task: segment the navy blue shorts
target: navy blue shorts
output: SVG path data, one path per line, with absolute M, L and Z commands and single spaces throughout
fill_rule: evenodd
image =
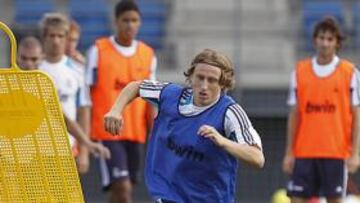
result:
M 107 160 L 99 159 L 100 165 L 100 170 L 102 182 L 103 189 L 107 191 L 113 182 L 117 181 L 121 181 L 130 179 L 133 184 L 139 183 L 142 174 L 141 171 L 143 157 L 144 145 L 136 142 L 126 141 L 102 141 L 101 143 L 109 149 L 111 153 L 111 159 Z
M 288 196 L 294 197 L 307 198 L 321 196 L 329 198 L 338 198 L 344 196 L 346 192 L 347 171 L 345 167 L 345 161 L 341 159 L 296 159 L 293 173 L 291 179 L 288 184 L 287 188 Z

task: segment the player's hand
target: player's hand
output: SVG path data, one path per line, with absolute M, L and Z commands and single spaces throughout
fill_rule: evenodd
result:
M 111 158 L 111 154 L 108 148 L 107 148 L 101 144 L 99 143 L 91 142 L 87 145 L 89 150 L 95 157 L 100 157 L 105 159 L 109 159 Z
M 349 173 L 353 174 L 354 173 L 358 170 L 360 162 L 360 159 L 358 155 L 353 155 L 348 159 L 346 161 L 347 168 L 349 172 Z
M 223 146 L 226 138 L 223 137 L 214 127 L 207 125 L 202 125 L 198 130 L 197 134 L 205 138 L 209 138 L 211 140 L 217 145 L 221 147 Z
M 283 160 L 282 168 L 285 173 L 289 175 L 291 175 L 293 171 L 295 162 L 295 159 L 293 155 L 288 154 L 286 155 L 285 156 Z
M 123 119 L 121 115 L 117 115 L 110 111 L 106 115 L 105 113 L 104 120 L 104 127 L 106 131 L 113 135 L 119 135 L 120 132 L 122 128 L 123 124 Z

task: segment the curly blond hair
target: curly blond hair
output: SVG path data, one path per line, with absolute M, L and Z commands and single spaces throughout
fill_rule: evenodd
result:
M 214 50 L 210 49 L 205 49 L 196 56 L 195 57 L 192 61 L 190 67 L 184 72 L 185 78 L 186 76 L 186 81 L 189 81 L 190 76 L 192 75 L 195 69 L 196 65 L 201 63 L 206 64 L 217 67 L 221 69 L 221 74 L 220 78 L 219 83 L 222 89 L 222 91 L 227 91 L 233 88 L 235 83 L 234 74 L 234 68 L 232 63 L 230 59 L 225 55 Z

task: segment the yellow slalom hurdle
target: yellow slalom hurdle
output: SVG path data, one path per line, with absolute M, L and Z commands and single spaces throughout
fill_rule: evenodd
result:
M 11 30 L 4 24 L 0 21 L 0 28 L 10 37 L 11 51 L 11 67 L 8 69 L 0 68 L 0 202 L 16 203 L 41 202 L 71 203 L 84 202 L 82 191 L 74 159 L 71 152 L 66 129 L 62 113 L 57 94 L 52 81 L 47 75 L 39 71 L 23 71 L 16 65 L 16 40 Z

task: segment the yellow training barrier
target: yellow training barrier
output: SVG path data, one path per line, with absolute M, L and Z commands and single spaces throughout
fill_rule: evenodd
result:
M 0 202 L 14 203 L 41 202 L 45 203 L 54 202 L 58 203 L 77 202 L 84 202 L 80 183 L 73 156 L 71 152 L 66 129 L 58 99 L 52 80 L 45 74 L 39 71 L 21 71 L 16 64 L 16 41 L 14 36 L 10 29 L 0 21 L 0 28 L 9 36 L 11 45 L 11 69 L 0 68 Z

